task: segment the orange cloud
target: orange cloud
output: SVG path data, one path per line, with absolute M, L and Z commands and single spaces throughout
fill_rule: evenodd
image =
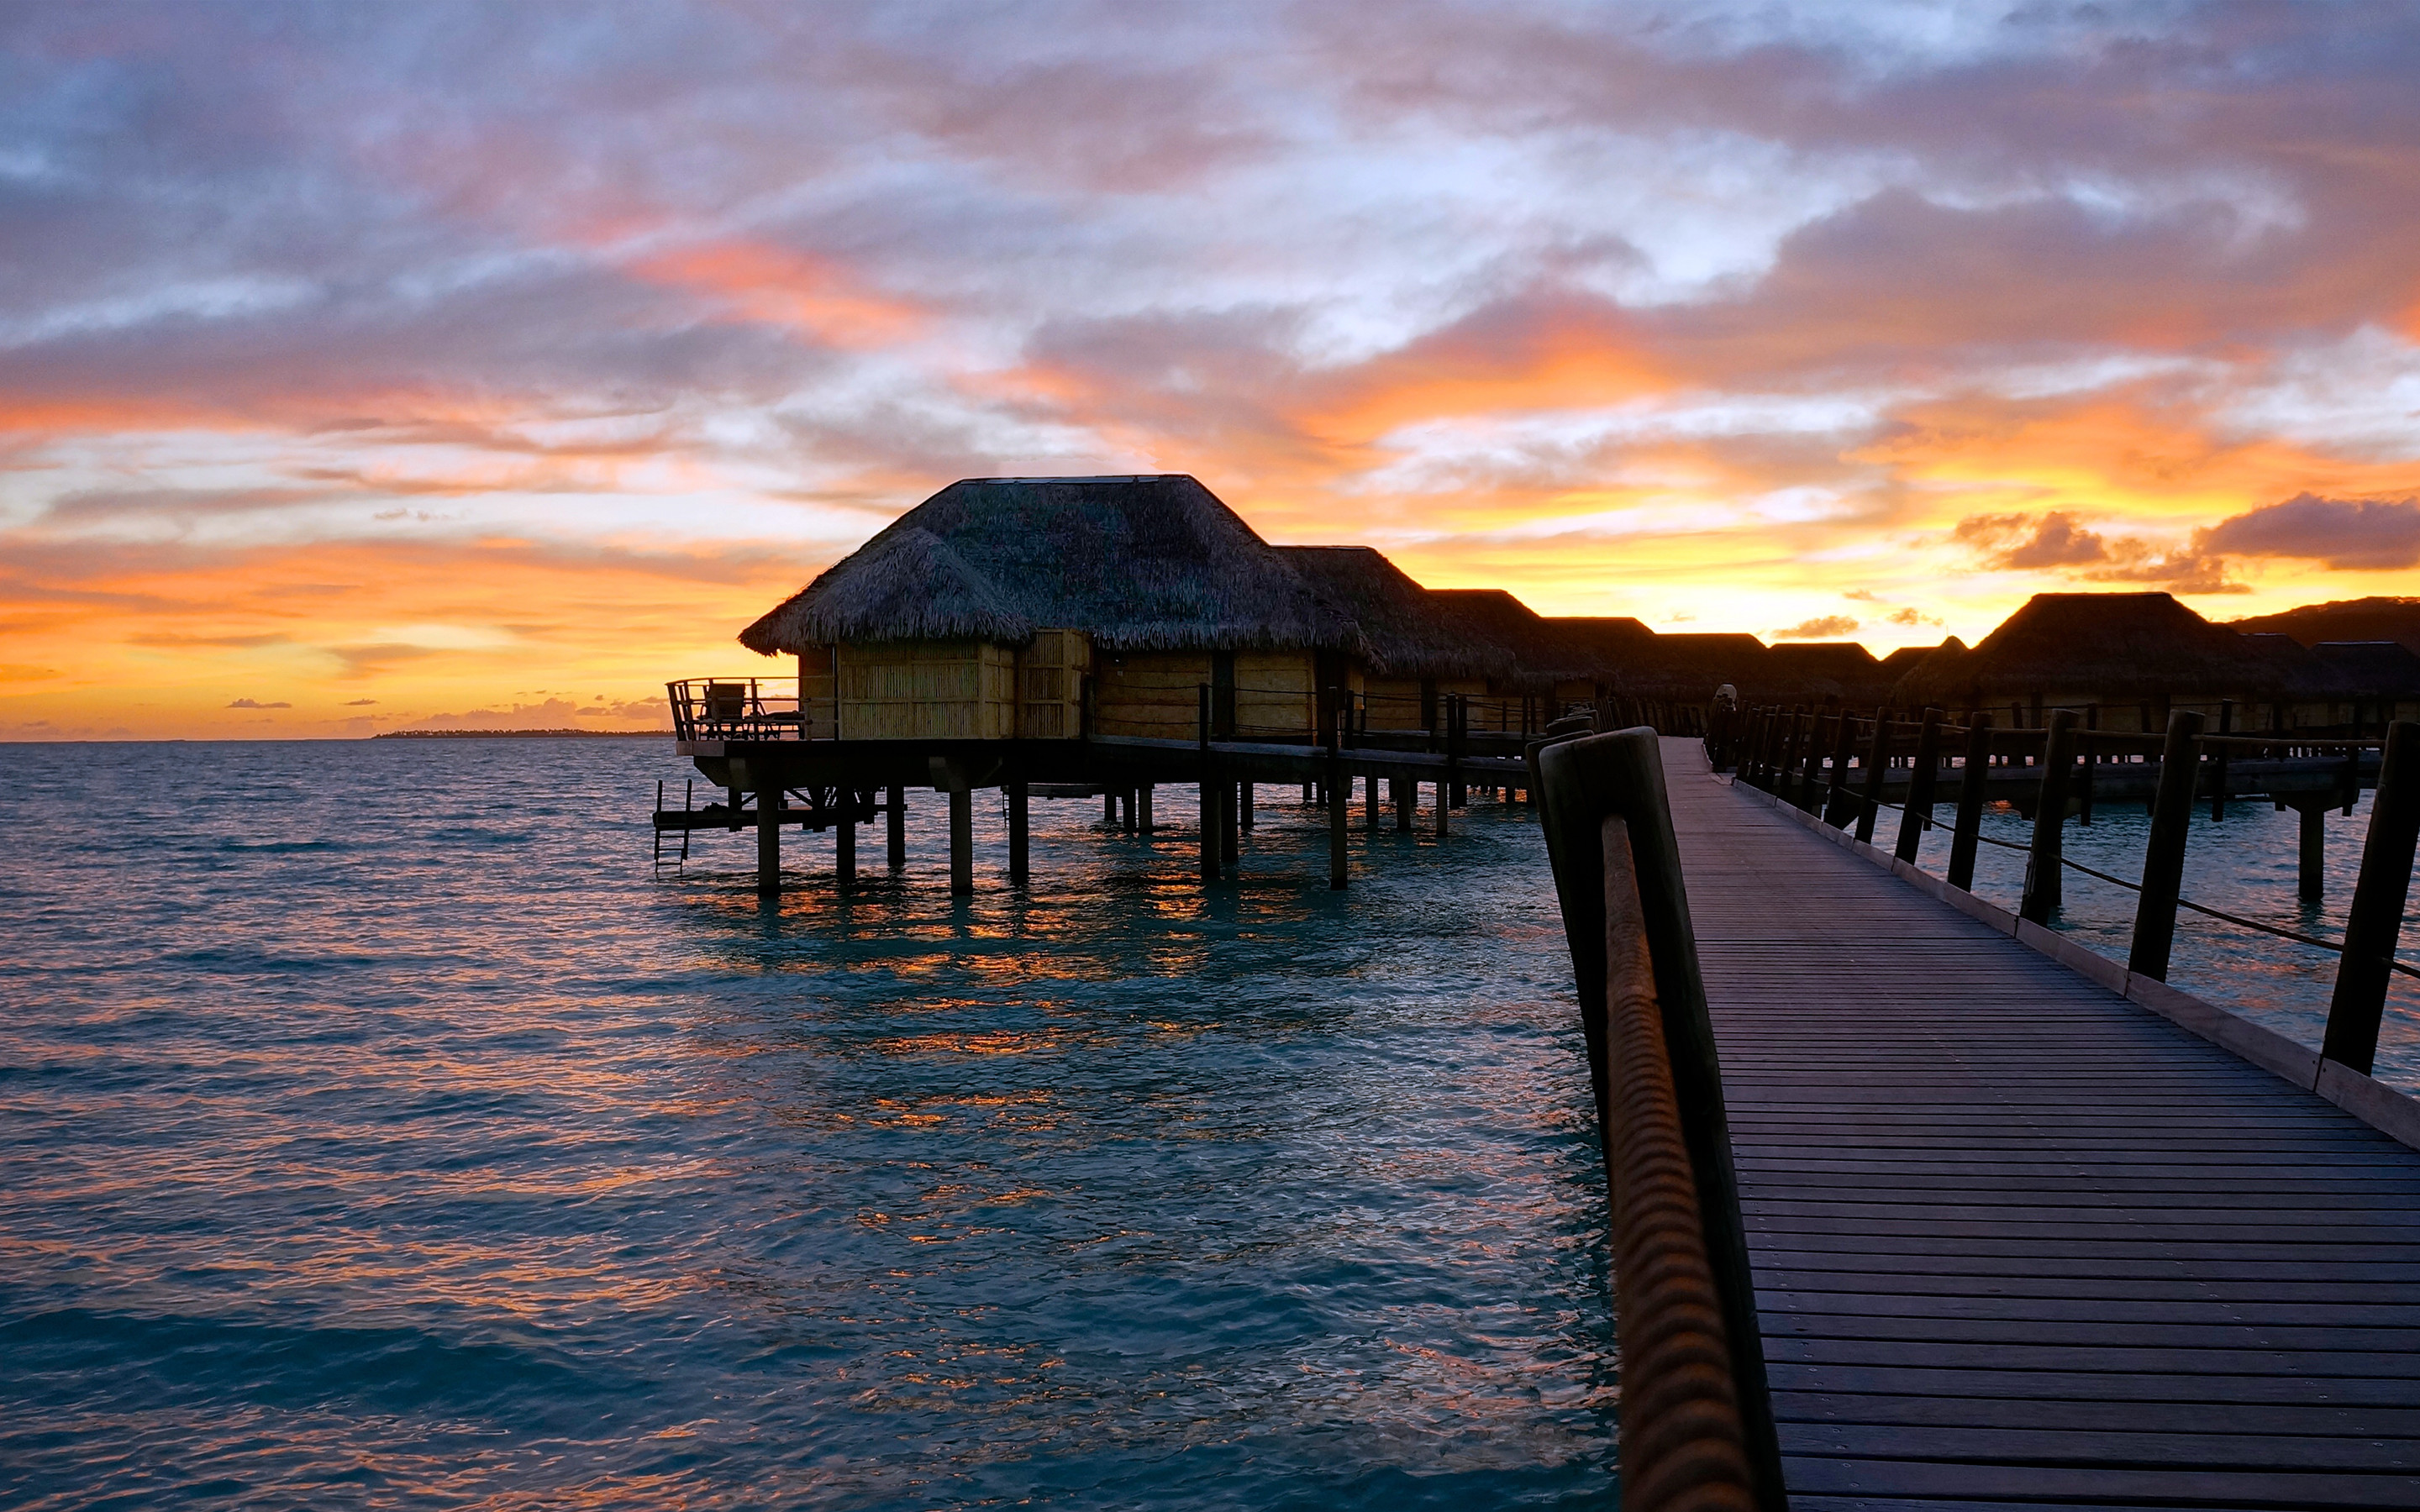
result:
M 853 271 L 831 260 L 761 242 L 737 240 L 696 244 L 629 263 L 628 270 L 643 280 L 703 294 L 721 305 L 737 319 L 773 325 L 810 334 L 820 343 L 853 349 L 873 349 L 912 338 L 927 325 L 925 313 L 911 303 L 867 290 Z

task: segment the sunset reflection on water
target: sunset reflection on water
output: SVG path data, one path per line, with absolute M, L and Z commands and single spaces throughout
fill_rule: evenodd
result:
M 644 814 L 656 779 L 683 769 L 652 743 L 381 743 L 372 745 L 16 748 L 7 901 L 21 917 L 0 1117 L 0 1340 L 9 1350 L 0 1480 L 10 1504 L 70 1507 L 113 1495 L 209 1505 L 938 1506 L 997 1500 L 1083 1506 L 1547 1506 L 1603 1500 L 1611 1476 L 1612 1347 L 1587 1092 L 1535 829 L 1481 803 L 1451 840 L 1355 831 L 1356 887 L 1330 894 L 1318 816 L 1266 789 L 1241 880 L 1204 896 L 1186 831 L 1146 840 L 1103 830 L 1096 803 L 1037 804 L 1033 887 L 1007 889 L 999 813 L 978 812 L 978 895 L 946 895 L 935 796 L 920 794 L 905 878 L 888 875 L 875 831 L 852 895 L 830 888 L 829 839 L 792 838 L 797 888 L 768 905 L 752 892 L 752 835 L 701 834 L 688 877 L 650 878 Z

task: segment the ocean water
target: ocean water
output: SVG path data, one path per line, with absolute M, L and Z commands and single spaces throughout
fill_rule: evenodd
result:
M 1240 882 L 1203 896 L 1185 832 L 1149 841 L 1104 832 L 1097 802 L 1037 803 L 1032 888 L 1003 886 L 1000 814 L 979 805 L 980 894 L 948 898 L 936 795 L 916 795 L 911 866 L 891 879 L 875 832 L 860 893 L 834 897 L 827 837 L 789 841 L 803 887 L 768 907 L 752 893 L 753 836 L 701 835 L 687 875 L 652 876 L 646 819 L 656 779 L 690 774 L 665 742 L 489 741 L 7 747 L 0 1018 L 0 1506 L 63 1507 L 1542 1507 L 1602 1504 L 1613 1479 L 1614 1347 L 1587 1078 L 1536 828 L 1480 804 L 1449 839 L 1356 832 L 1354 888 L 1331 894 L 1317 818 L 1267 788 Z

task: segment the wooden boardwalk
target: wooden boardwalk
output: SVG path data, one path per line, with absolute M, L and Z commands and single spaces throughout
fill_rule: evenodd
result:
M 2287 1508 L 2420 1506 L 2420 1153 L 1923 893 L 1708 775 L 1701 742 L 1666 740 L 1667 777 L 1722 1066 L 1792 1504 L 1800 1512 L 1928 1512 L 2019 1506 Z

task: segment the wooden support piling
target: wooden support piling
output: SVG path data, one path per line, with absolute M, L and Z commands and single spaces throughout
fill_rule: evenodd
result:
M 757 793 L 757 891 L 760 896 L 777 896 L 782 890 L 782 846 L 779 824 L 782 808 L 782 788 L 760 788 Z
M 1223 785 L 1216 770 L 1216 764 L 1210 746 L 1213 692 L 1209 684 L 1199 685 L 1197 787 L 1199 805 L 1199 873 L 1203 882 L 1217 881 L 1222 874 L 1221 854 L 1222 805 L 1218 795 Z
M 1329 877 L 1331 889 L 1344 889 L 1348 884 L 1348 839 L 1350 781 L 1343 769 L 1342 748 L 1344 711 L 1338 709 L 1327 730 L 1327 767 L 1323 789 L 1326 800 L 1329 836 Z
M 1415 830 L 1418 790 L 1418 784 L 1409 779 L 1398 777 L 1388 779 L 1395 810 L 1397 832 L 1411 833 Z
M 1237 783 L 1237 826 L 1240 832 L 1249 833 L 1254 829 L 1254 805 L 1256 785 L 1249 780 Z
M 887 841 L 887 866 L 893 872 L 904 870 L 907 862 L 906 849 L 904 785 L 892 784 L 888 787 L 885 799 Z
M 962 781 L 953 785 L 949 792 L 950 865 L 950 890 L 954 896 L 970 896 L 973 889 L 972 793 L 970 786 Z
M 2298 898 L 2304 903 L 2323 902 L 2325 892 L 2325 817 L 2334 801 L 2306 800 L 2295 806 L 2299 822 L 2298 868 Z
M 1871 842 L 1881 807 L 1883 786 L 1888 761 L 1892 728 L 1888 708 L 1877 708 L 1857 810 L 1855 838 L 1862 843 Z
M 1030 792 L 1027 782 L 1020 779 L 1006 783 L 1008 847 L 1008 881 L 1012 887 L 1024 887 L 1030 880 Z
M 1156 825 L 1154 811 L 1154 784 L 1142 782 L 1136 791 L 1137 817 L 1137 826 L 1140 833 L 1147 837 L 1154 833 Z
M 2132 972 L 2153 980 L 2165 981 L 2171 958 L 2177 912 L 2199 766 L 2199 740 L 2205 717 L 2194 710 L 2174 710 L 2169 717 L 2154 796 L 2129 964 Z
M 1978 711 L 1970 716 L 1967 746 L 1953 831 L 1952 847 L 1945 878 L 1951 886 L 1971 891 L 1976 856 L 1979 842 L 1980 816 L 1986 800 L 1991 761 L 1991 717 Z
M 854 790 L 844 789 L 837 795 L 842 807 L 840 816 L 834 828 L 835 849 L 835 884 L 840 891 L 853 890 L 856 878 L 856 825 L 860 811 L 859 795 Z
M 2063 835 L 2072 775 L 2078 717 L 2073 709 L 2054 710 L 2045 740 L 2033 837 L 2019 917 L 2039 924 L 2046 924 L 2063 903 Z
M 2366 1074 L 2373 1069 L 2376 1046 L 2414 860 L 2416 841 L 2420 841 L 2420 723 L 2397 719 L 2388 727 L 2360 870 L 2350 908 L 2321 1053 L 2324 1057 Z
M 2229 748 L 2222 743 L 2212 748 L 2212 782 L 2211 817 L 2212 821 L 2223 821 L 2226 815 Z M 2218 733 L 2223 736 L 2231 733 L 2233 724 L 2234 703 L 2231 699 L 2221 702 Z
M 1365 778 L 1365 829 L 1373 833 L 1379 829 L 1382 807 L 1381 795 L 1381 779 L 1374 773 Z
M 1914 865 L 1918 859 L 1923 833 L 1931 826 L 1938 776 L 1941 729 L 1946 711 L 1930 706 L 1923 710 L 1903 813 L 1895 849 L 1895 857 Z

